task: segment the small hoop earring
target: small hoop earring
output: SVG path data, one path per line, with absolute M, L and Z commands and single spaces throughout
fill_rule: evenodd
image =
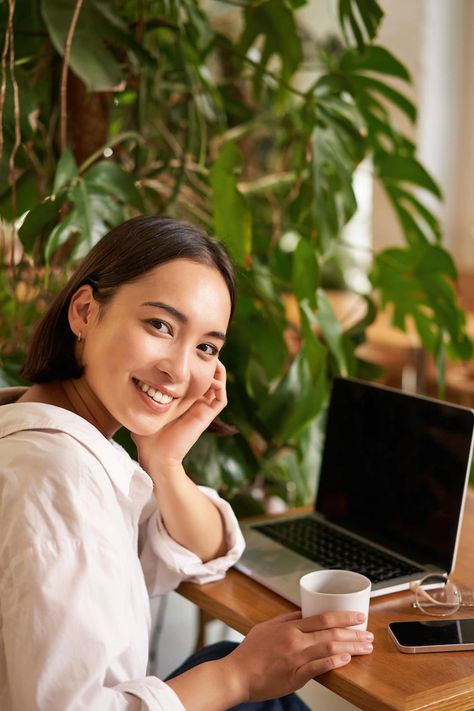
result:
M 82 340 L 82 335 L 80 332 L 77 336 L 77 341 L 79 344 Z

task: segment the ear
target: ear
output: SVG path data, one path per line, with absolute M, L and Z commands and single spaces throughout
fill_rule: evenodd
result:
M 81 340 L 86 335 L 88 327 L 96 314 L 98 309 L 98 304 L 93 295 L 92 287 L 89 285 L 83 285 L 76 291 L 72 297 L 69 305 L 68 316 L 69 322 L 71 329 L 76 336 Z

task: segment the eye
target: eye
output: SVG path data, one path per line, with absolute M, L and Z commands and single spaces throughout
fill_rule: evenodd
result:
M 206 355 L 210 355 L 213 356 L 218 355 L 219 351 L 217 347 L 212 344 L 208 343 L 203 343 L 198 346 L 198 349 L 205 353 Z
M 172 330 L 170 325 L 164 321 L 160 319 L 150 319 L 146 322 L 151 325 L 154 329 L 160 333 L 167 334 L 171 334 Z

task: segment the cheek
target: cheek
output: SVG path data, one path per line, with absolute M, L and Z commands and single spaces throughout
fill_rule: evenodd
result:
M 101 338 L 91 339 L 85 345 L 84 355 L 86 367 L 90 376 L 94 375 L 99 382 L 104 382 L 111 378 L 120 380 L 124 378 L 130 369 L 134 369 L 147 358 L 146 349 L 133 334 L 124 334 L 123 330 L 109 329 L 100 334 Z

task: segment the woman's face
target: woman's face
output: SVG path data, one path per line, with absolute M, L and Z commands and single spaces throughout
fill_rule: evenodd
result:
M 109 427 L 100 427 L 109 434 L 121 424 L 133 433 L 143 435 L 153 434 L 183 413 L 210 388 L 230 317 L 231 305 L 229 292 L 222 276 L 216 268 L 184 259 L 177 259 L 154 268 L 137 281 L 120 287 L 109 303 L 102 307 L 92 298 L 83 334 L 84 341 L 80 360 L 86 369 L 82 381 L 102 410 L 101 419 Z

